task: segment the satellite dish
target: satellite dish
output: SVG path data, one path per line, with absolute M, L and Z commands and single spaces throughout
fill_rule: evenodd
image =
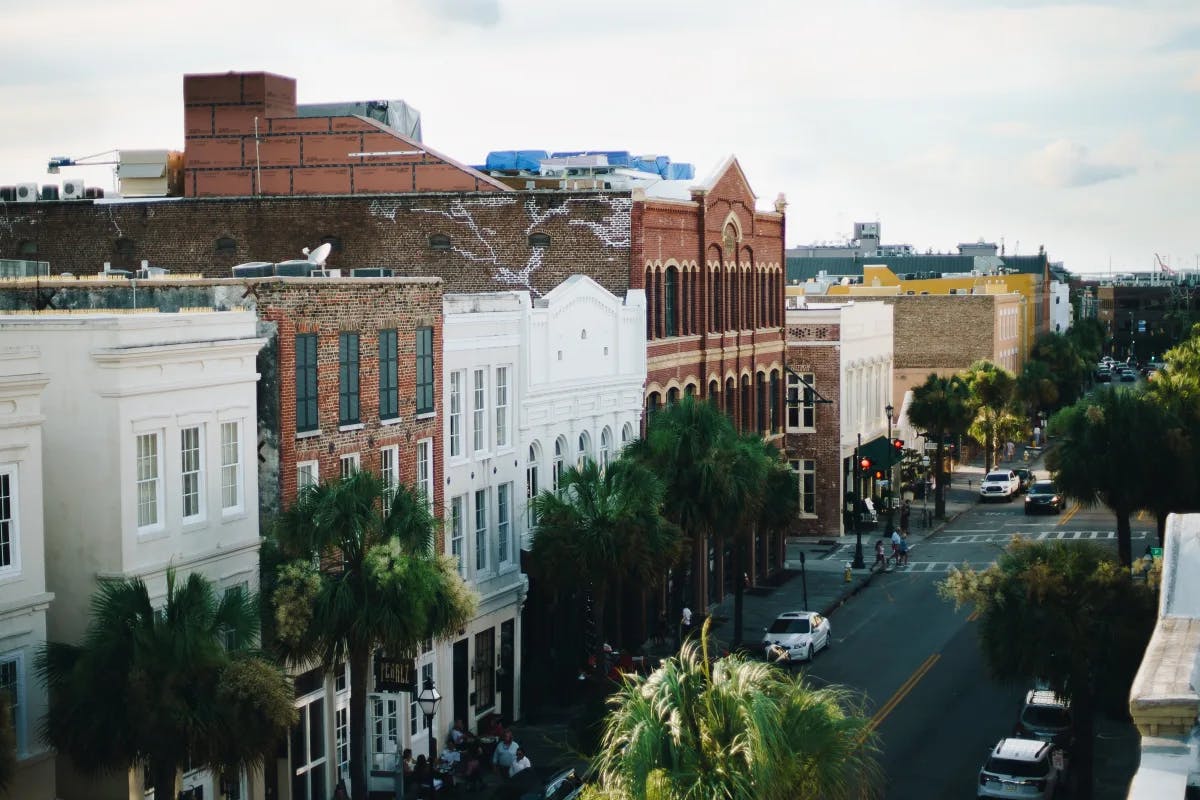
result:
M 327 242 L 322 244 L 310 252 L 309 248 L 306 247 L 302 248 L 302 252 L 307 258 L 309 262 L 322 267 L 332 249 L 332 244 Z

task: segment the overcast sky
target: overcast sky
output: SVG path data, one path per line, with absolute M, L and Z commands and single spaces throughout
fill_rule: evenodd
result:
M 620 149 L 694 162 L 701 178 L 731 152 L 738 156 L 764 208 L 782 191 L 788 198 L 787 246 L 846 237 L 854 221 L 881 221 L 884 241 L 949 252 L 961 241 L 1004 240 L 1008 253 L 1034 254 L 1039 245 L 1076 272 L 1150 269 L 1157 251 L 1174 267 L 1196 268 L 1200 260 L 1200 4 L 1195 0 L 1093 0 L 1070 4 L 1024 0 L 807 0 L 720 2 L 710 0 L 359 0 L 353 3 L 141 0 L 0 0 L 5 46 L 0 49 L 0 184 L 59 181 L 68 174 L 101 186 L 112 185 L 108 168 L 46 176 L 50 155 L 78 157 L 114 148 L 183 147 L 182 74 L 263 69 L 297 78 L 299 102 L 402 98 L 421 111 L 425 143 L 470 164 L 496 149 Z

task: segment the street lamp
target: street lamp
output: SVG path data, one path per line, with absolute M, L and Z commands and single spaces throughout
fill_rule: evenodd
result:
M 425 717 L 427 729 L 429 730 L 429 752 L 430 770 L 432 768 L 435 757 L 435 738 L 432 721 L 442 697 L 436 688 L 431 677 L 427 677 L 424 681 L 423 686 L 416 699 L 418 706 Z
M 888 505 L 889 511 L 888 515 L 889 525 L 891 524 L 892 514 L 895 504 L 893 472 L 895 457 L 894 451 L 889 450 L 890 453 L 887 476 L 888 476 Z M 890 403 L 885 406 L 885 412 L 887 416 L 887 437 L 889 449 L 892 447 L 892 425 L 894 408 Z

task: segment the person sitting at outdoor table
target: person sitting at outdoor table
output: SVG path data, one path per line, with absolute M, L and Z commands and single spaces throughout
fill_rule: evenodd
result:
M 483 756 L 481 747 L 478 742 L 471 742 L 468 747 L 464 763 L 464 774 L 467 784 L 467 788 L 473 790 L 481 787 L 483 776 Z
M 518 747 L 515 753 L 514 759 L 508 769 L 508 776 L 511 778 L 523 770 L 531 767 L 531 762 L 525 753 L 522 748 Z
M 503 738 L 505 731 L 501 716 L 497 714 L 491 714 L 486 718 L 484 723 L 481 727 L 481 735 L 498 739 Z
M 502 777 L 507 775 L 520 747 L 514 740 L 511 731 L 505 731 L 503 740 L 497 744 L 492 759 L 495 770 Z
M 451 746 L 457 749 L 462 749 L 467 742 L 473 740 L 474 738 L 467 729 L 463 720 L 457 719 L 454 723 L 449 733 L 448 740 Z
M 445 784 L 443 779 L 435 774 L 434 770 L 424 754 L 418 756 L 413 772 L 414 783 L 421 788 L 424 795 L 439 792 Z

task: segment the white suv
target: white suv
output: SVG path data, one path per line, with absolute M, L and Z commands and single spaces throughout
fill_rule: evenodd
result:
M 1065 766 L 1062 750 L 1052 743 L 1015 738 L 1009 738 L 1000 741 L 993 750 L 979 774 L 977 798 L 1024 798 L 1034 800 L 1048 800 L 1054 796 L 1062 780 Z
M 1020 487 L 1020 480 L 1013 470 L 994 470 L 986 475 L 980 484 L 980 496 L 982 500 L 995 499 L 1001 499 L 1011 502 L 1018 492 Z

